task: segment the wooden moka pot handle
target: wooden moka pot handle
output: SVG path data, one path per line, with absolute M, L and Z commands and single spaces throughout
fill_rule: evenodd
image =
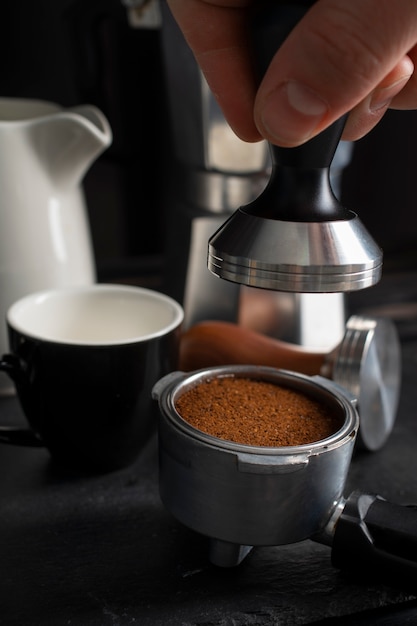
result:
M 246 364 L 267 366 L 290 370 L 309 375 L 321 374 L 328 377 L 332 372 L 326 372 L 326 364 L 330 362 L 332 353 L 308 350 L 302 347 L 279 340 L 265 336 L 258 332 L 229 322 L 215 321 L 208 321 L 199 323 L 187 330 L 182 336 L 180 344 L 180 369 L 185 372 L 207 367 L 238 364 Z

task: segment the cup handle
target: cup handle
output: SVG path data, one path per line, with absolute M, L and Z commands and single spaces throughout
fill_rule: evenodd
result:
M 44 445 L 41 439 L 34 431 L 29 428 L 18 428 L 10 426 L 4 426 L 0 425 L 0 442 L 5 443 L 22 446 L 39 447 L 43 447 Z M 4 354 L 0 360 L 0 370 L 7 374 L 15 383 L 23 382 L 25 377 L 24 372 L 18 359 L 13 354 Z

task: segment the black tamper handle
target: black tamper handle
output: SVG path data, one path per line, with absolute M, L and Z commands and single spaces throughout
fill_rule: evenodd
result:
M 409 507 L 391 503 L 376 495 L 365 494 L 355 491 L 350 495 L 336 524 L 332 544 L 332 562 L 335 567 L 348 570 L 360 576 L 370 574 L 383 581 L 403 587 L 417 589 L 417 507 Z
M 329 169 L 344 128 L 346 116 L 343 116 L 322 132 L 299 147 L 285 148 L 274 145 L 270 146 L 273 165 L 273 173 L 265 195 L 251 205 L 250 211 L 265 217 L 295 221 L 319 221 L 343 219 L 350 219 L 352 215 L 339 202 L 333 195 L 329 181 Z M 281 2 L 277 0 L 268 0 L 257 6 L 252 23 L 252 34 L 255 61 L 260 78 L 264 75 L 274 55 L 290 33 L 314 2 Z

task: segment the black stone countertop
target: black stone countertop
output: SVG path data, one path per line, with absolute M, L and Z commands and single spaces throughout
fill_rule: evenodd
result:
M 208 563 L 206 539 L 181 526 L 162 506 L 158 493 L 157 442 L 154 436 L 133 466 L 104 476 L 84 477 L 64 473 L 52 465 L 45 450 L 1 445 L 0 450 L 0 623 L 9 626 L 122 626 L 130 624 L 145 626 L 214 626 L 330 624 L 337 617 L 337 624 L 417 624 L 417 604 L 411 592 L 370 580 L 359 580 L 332 568 L 329 548 L 309 540 L 293 545 L 255 549 L 239 567 L 231 570 L 218 569 Z M 356 453 L 352 462 L 345 495 L 354 489 L 375 492 L 394 502 L 408 504 L 417 502 L 417 316 L 399 315 L 399 330 L 403 345 L 403 382 L 399 411 L 394 430 L 386 446 L 377 453 Z M 0 418 L 2 423 L 17 424 L 23 419 L 17 400 L 12 397 L 0 399 Z M 417 287 L 414 274 L 405 291 L 409 312 Z M 388 301 L 374 292 L 371 305 L 384 307 Z M 396 296 L 389 300 L 400 307 L 401 298 Z M 401 282 L 395 281 L 397 292 Z

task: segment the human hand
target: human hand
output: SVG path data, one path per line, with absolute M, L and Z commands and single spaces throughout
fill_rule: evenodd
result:
M 388 108 L 399 109 L 417 109 L 417 78 L 413 68 L 417 61 L 417 0 L 317 0 L 281 46 L 258 87 L 248 35 L 249 16 L 257 0 L 166 0 L 173 13 L 229 123 L 239 137 L 247 141 L 256 141 L 262 138 L 286 148 L 300 145 L 323 130 L 344 114 L 349 113 L 342 139 L 356 140 L 368 133 L 380 120 Z

